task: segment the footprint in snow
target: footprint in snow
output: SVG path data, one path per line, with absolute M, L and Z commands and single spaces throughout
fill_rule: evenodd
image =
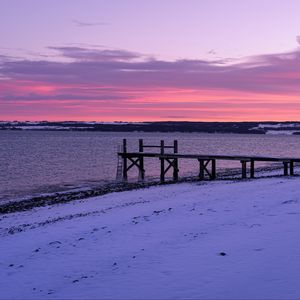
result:
M 287 200 L 282 202 L 282 204 L 294 204 L 298 203 L 298 201 L 294 199 L 292 200 Z
M 52 241 L 54 242 L 49 242 L 48 246 L 49 245 L 52 245 L 50 246 L 54 245 L 58 245 L 63 244 L 59 241 Z
M 255 224 L 253 224 L 248 227 L 250 228 L 257 227 L 261 227 L 262 225 L 257 223 Z

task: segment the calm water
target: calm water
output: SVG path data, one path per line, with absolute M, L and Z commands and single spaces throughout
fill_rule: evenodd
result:
M 117 160 L 117 148 L 124 138 L 128 139 L 129 149 L 137 150 L 138 139 L 143 138 L 146 143 L 159 144 L 160 138 L 170 143 L 175 139 L 179 140 L 179 153 L 192 153 L 211 154 L 285 156 L 300 157 L 300 136 L 241 135 L 231 134 L 172 133 L 114 133 L 92 132 L 62 132 L 6 131 L 0 131 L 0 201 L 15 199 L 37 194 L 60 191 L 74 188 L 96 186 L 115 179 Z M 180 161 L 180 175 L 197 174 L 197 164 L 193 161 Z M 146 162 L 146 176 L 158 176 L 159 161 L 151 159 Z M 222 162 L 217 165 L 222 168 L 239 166 L 239 162 Z M 131 174 L 132 178 L 137 177 L 135 170 Z

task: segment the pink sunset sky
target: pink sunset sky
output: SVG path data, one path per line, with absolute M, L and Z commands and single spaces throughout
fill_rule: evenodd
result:
M 300 120 L 300 0 L 110 0 L 0 0 L 0 120 L 42 120 L 149 121 L 178 120 L 187 121 L 227 121 Z

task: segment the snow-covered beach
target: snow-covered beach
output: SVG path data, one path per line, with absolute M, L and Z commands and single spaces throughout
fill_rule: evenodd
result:
M 298 280 L 300 269 L 300 254 L 298 250 L 300 243 L 299 227 L 300 201 L 300 177 L 276 177 L 242 181 L 220 181 L 157 186 L 139 190 L 116 193 L 4 215 L 0 216 L 0 269 L 0 299 L 77 299 L 160 299 L 173 298 L 224 299 L 300 299 Z

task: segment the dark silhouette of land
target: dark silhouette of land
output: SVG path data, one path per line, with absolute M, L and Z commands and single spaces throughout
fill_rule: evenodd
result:
M 277 122 L 273 121 L 269 122 L 188 122 L 178 121 L 156 122 L 104 122 L 79 122 L 75 121 L 53 122 L 44 121 L 42 122 L 6 122 L 2 121 L 0 124 L 0 130 L 38 130 L 73 131 L 95 131 L 118 132 L 132 132 L 136 131 L 141 132 L 193 132 L 216 133 L 229 133 L 252 134 L 259 134 L 283 132 L 293 134 L 300 134 L 300 122 Z

